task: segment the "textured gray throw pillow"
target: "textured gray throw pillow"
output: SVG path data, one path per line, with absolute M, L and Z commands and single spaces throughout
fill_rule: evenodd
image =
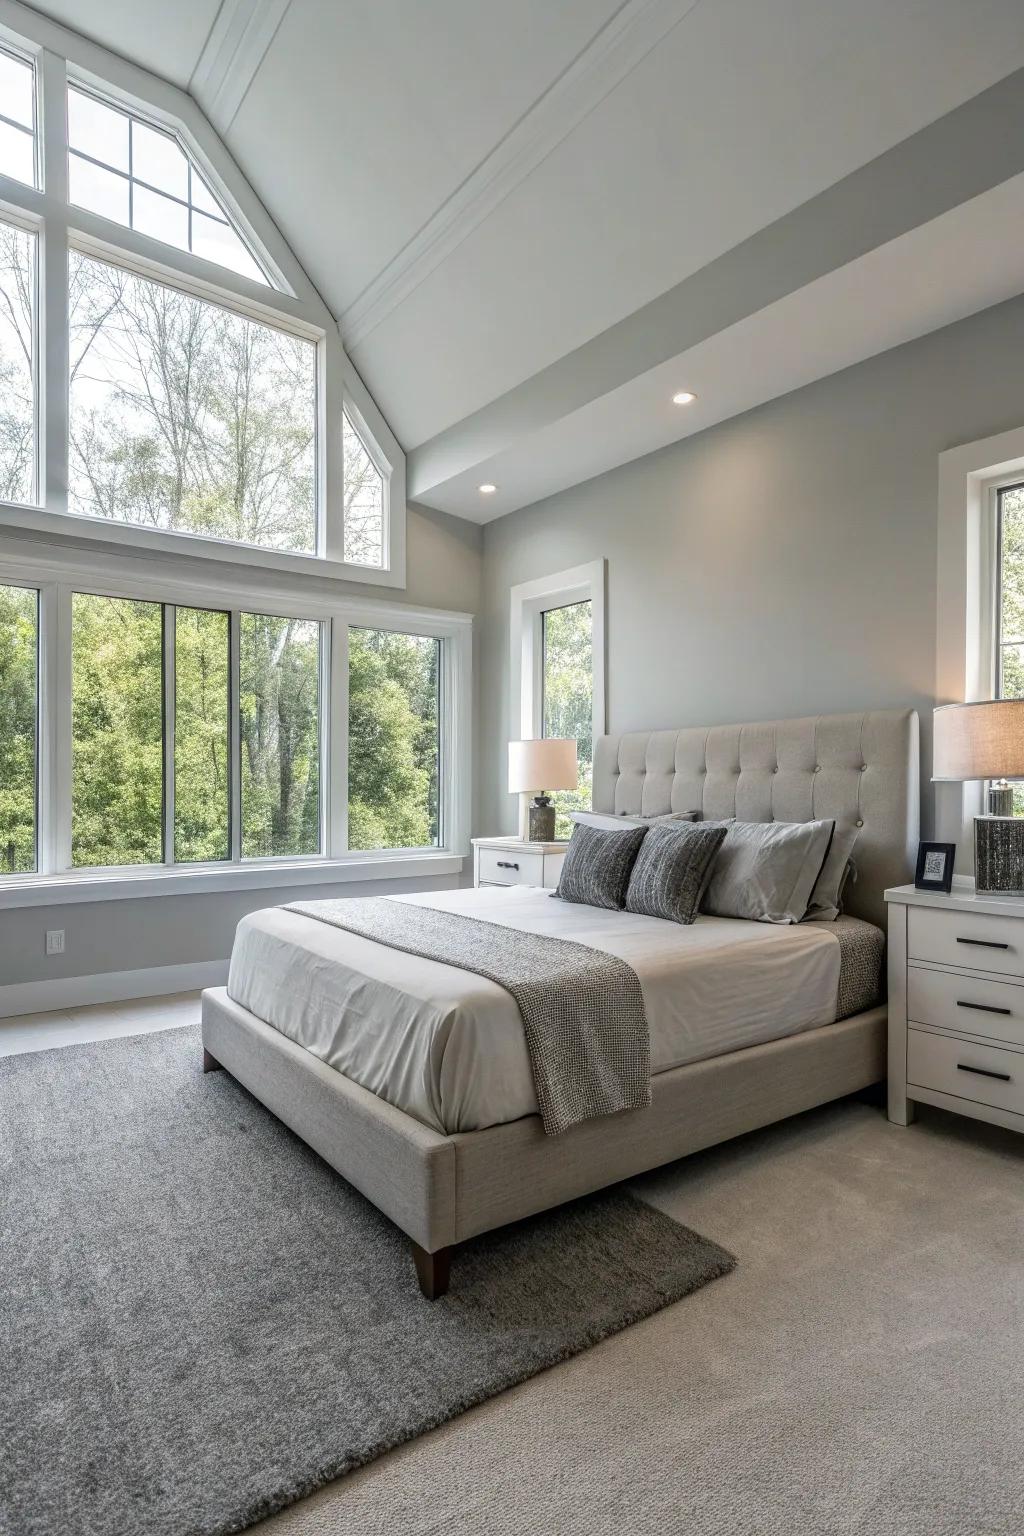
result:
M 625 830 L 603 830 L 578 824 L 574 828 L 554 895 L 569 902 L 616 910 L 623 910 L 631 871 L 638 852 L 647 832 L 645 827 Z
M 712 915 L 783 924 L 799 923 L 805 916 L 813 888 L 824 866 L 836 825 L 832 819 L 800 823 L 769 822 L 765 823 L 737 822 L 728 825 L 701 908 Z
M 626 909 L 635 913 L 666 919 L 683 924 L 691 924 L 695 919 L 713 862 L 726 835 L 727 828 L 720 824 L 663 823 L 649 830 L 641 846 L 631 873 L 626 898 Z
M 697 810 L 682 812 L 673 812 L 650 817 L 628 814 L 619 815 L 610 813 L 582 812 L 571 812 L 570 819 L 576 824 L 595 827 L 607 830 L 618 830 L 624 828 L 641 826 L 649 828 L 664 823 L 694 822 L 700 819 Z

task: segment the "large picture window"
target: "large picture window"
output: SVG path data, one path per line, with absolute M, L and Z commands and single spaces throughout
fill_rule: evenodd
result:
M 38 593 L 33 589 L 0 585 L 0 875 L 28 873 L 36 869 L 37 788 L 38 616 Z
M 592 803 L 593 741 L 593 674 L 592 601 L 586 600 L 542 611 L 542 736 L 576 740 L 580 783 L 576 789 L 551 792 L 556 809 L 556 837 L 569 838 L 572 832 L 571 811 L 589 809 Z
M 77 513 L 273 549 L 312 552 L 316 546 L 316 347 L 310 342 L 165 285 L 73 251 L 70 255 L 70 507 Z
M 320 624 L 246 612 L 241 619 L 242 852 L 245 857 L 299 856 L 317 853 L 320 848 L 319 769 L 321 630 Z
M 353 628 L 349 630 L 349 846 L 354 849 L 419 848 L 440 843 L 439 806 L 440 754 L 439 709 L 440 647 L 436 639 L 388 631 Z

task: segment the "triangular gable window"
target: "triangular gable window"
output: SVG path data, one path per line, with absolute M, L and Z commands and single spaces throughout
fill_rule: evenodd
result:
M 176 136 L 76 86 L 68 85 L 69 198 L 72 204 L 261 283 L 271 281 Z

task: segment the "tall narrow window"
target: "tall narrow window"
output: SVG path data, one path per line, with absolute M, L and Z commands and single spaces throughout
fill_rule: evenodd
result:
M 72 512 L 278 550 L 313 552 L 316 547 L 316 344 L 73 250 L 70 254 L 71 385 L 69 506 Z
M 433 638 L 355 627 L 349 629 L 349 849 L 359 850 L 437 846 L 440 842 L 439 807 L 440 752 L 439 731 L 440 642 Z
M 214 262 L 255 281 L 267 283 L 266 276 L 176 136 L 96 97 L 80 87 L 68 86 L 69 189 L 70 202 L 172 246 Z
M 72 861 L 75 866 L 110 866 L 161 863 L 163 841 L 163 610 L 161 604 L 78 593 L 72 599 Z
M 346 562 L 378 568 L 384 564 L 385 511 L 384 506 L 385 486 L 384 477 L 369 453 L 361 437 L 345 412 L 343 420 L 344 496 L 344 558 Z
M 7 222 L 0 221 L 0 501 L 27 503 L 36 500 L 37 422 L 35 381 L 36 235 Z
M 592 803 L 593 734 L 593 671 L 592 604 L 590 599 L 543 611 L 542 616 L 542 736 L 576 739 L 579 768 L 579 788 L 575 791 L 556 791 L 551 795 L 556 807 L 556 835 L 563 839 L 571 836 L 572 824 L 568 817 L 573 810 L 589 809 Z
M 225 861 L 230 855 L 229 695 L 229 618 L 227 613 L 180 607 L 175 609 L 174 686 L 174 859 L 179 862 Z
M 0 48 L 0 173 L 30 186 L 36 185 L 35 110 L 35 72 L 31 61 Z
M 998 589 L 996 608 L 995 697 L 1000 698 L 1024 698 L 1024 483 L 999 489 L 997 496 Z M 1014 783 L 1013 788 L 1014 815 L 1024 815 L 1024 784 Z
M 0 874 L 34 872 L 37 862 L 37 757 L 38 593 L 31 589 L 0 585 Z
M 320 852 L 320 671 L 321 625 L 315 622 L 243 612 L 240 619 L 241 814 L 243 858 L 310 855 Z

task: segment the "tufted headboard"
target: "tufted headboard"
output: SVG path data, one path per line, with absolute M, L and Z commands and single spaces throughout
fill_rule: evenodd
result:
M 826 817 L 860 830 L 853 855 L 859 879 L 846 885 L 844 909 L 885 927 L 884 889 L 912 878 L 919 834 L 919 721 L 914 710 L 827 715 L 731 726 L 697 727 L 599 737 L 595 743 L 593 809 L 606 813 L 654 815 L 696 809 L 707 819 L 735 817 L 748 821 L 803 821 Z

